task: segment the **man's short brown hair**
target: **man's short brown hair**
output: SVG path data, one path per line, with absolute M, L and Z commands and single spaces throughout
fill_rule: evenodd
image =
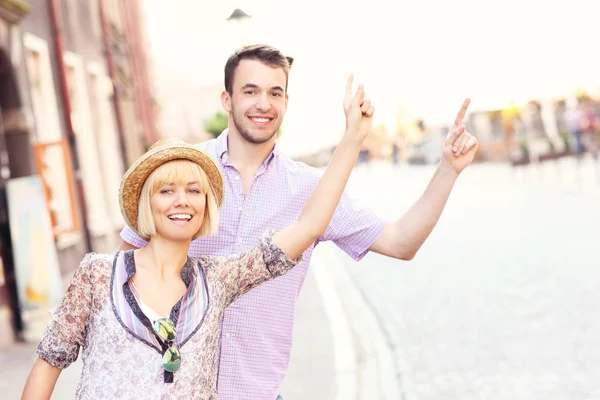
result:
M 285 88 L 287 92 L 288 77 L 290 66 L 287 58 L 277 49 L 271 46 L 265 45 L 250 45 L 240 49 L 230 56 L 225 66 L 225 88 L 228 93 L 232 95 L 232 87 L 234 74 L 241 60 L 247 59 L 260 61 L 262 63 L 274 68 L 280 68 L 284 71 L 286 78 L 286 83 Z

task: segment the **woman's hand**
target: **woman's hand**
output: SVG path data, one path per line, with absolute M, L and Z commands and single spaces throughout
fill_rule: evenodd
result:
M 369 99 L 365 99 L 364 85 L 360 83 L 355 94 L 352 93 L 353 83 L 353 74 L 350 74 L 347 81 L 346 92 L 344 98 L 344 110 L 346 117 L 346 131 L 344 137 L 355 140 L 361 145 L 369 133 L 372 125 L 372 118 L 375 110 Z

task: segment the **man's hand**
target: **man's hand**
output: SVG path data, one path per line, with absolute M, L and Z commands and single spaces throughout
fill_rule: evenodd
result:
M 478 145 L 477 139 L 466 131 L 466 128 L 463 122 L 471 99 L 466 99 L 460 109 L 444 143 L 442 152 L 441 167 L 459 174 L 463 170 L 473 161 Z
M 347 81 L 346 91 L 344 99 L 344 109 L 346 117 L 346 135 L 362 143 L 371 130 L 372 118 L 375 110 L 370 101 L 365 98 L 364 88 L 362 82 L 358 87 L 357 92 L 353 95 L 352 91 L 353 85 L 353 74 L 350 74 Z

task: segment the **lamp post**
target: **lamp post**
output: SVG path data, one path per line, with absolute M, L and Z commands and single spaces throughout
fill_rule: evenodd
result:
M 226 20 L 230 23 L 234 25 L 237 32 L 238 38 L 238 47 L 242 47 L 248 44 L 247 37 L 244 36 L 244 32 L 243 27 L 247 26 L 247 23 L 252 17 L 239 8 L 236 8 L 232 13 Z M 286 56 L 290 67 L 290 69 L 294 61 L 294 57 Z
M 251 16 L 245 13 L 245 12 L 238 8 L 237 7 L 227 19 L 229 21 L 243 21 L 247 20 L 251 18 Z
M 237 7 L 232 13 L 226 20 L 234 26 L 235 31 L 235 35 L 237 35 L 237 47 L 244 47 L 247 43 L 247 37 L 244 27 L 246 27 L 248 22 L 252 17 Z

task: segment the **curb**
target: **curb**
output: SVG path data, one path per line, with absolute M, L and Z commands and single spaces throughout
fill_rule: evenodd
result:
M 335 251 L 333 243 L 322 243 L 315 250 L 311 267 L 324 300 L 324 306 L 329 319 L 334 343 L 334 353 L 336 369 L 337 392 L 336 399 L 393 400 L 403 399 L 394 358 L 394 354 L 389 345 L 382 327 L 361 294 L 352 281 Z

